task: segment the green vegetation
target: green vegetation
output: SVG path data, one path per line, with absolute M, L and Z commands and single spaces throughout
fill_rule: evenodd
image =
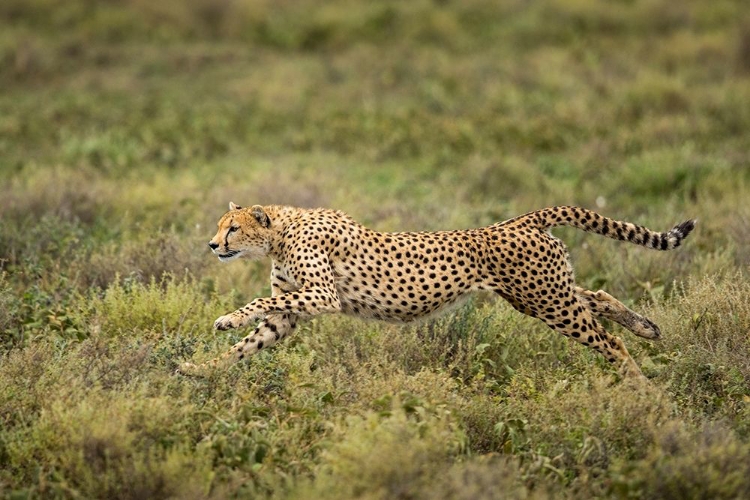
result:
M 278 498 L 303 499 L 648 498 L 750 498 L 750 17 L 745 0 L 542 0 L 329 1 L 213 0 L 3 0 L 0 8 L 0 498 Z M 292 338 L 245 363 L 201 380 L 173 375 L 179 361 L 208 359 L 226 350 L 244 332 L 213 332 L 213 319 L 269 290 L 267 262 L 216 263 L 205 246 L 229 201 L 336 207 L 379 230 L 449 229 L 483 225 L 553 204 L 577 204 L 660 230 L 694 216 L 700 223 L 683 247 L 667 255 L 566 229 L 555 232 L 569 244 L 580 284 L 604 289 L 653 319 L 664 331 L 664 340 L 651 344 L 613 325 L 652 382 L 647 388 L 621 381 L 604 360 L 491 297 L 481 296 L 445 317 L 404 327 L 331 315 L 304 322 Z

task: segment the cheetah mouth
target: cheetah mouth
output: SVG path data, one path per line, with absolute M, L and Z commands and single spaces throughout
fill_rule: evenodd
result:
M 238 257 L 241 252 L 242 251 L 236 250 L 231 250 L 223 254 L 217 254 L 219 260 L 223 262 L 225 262 L 233 259 L 237 257 Z

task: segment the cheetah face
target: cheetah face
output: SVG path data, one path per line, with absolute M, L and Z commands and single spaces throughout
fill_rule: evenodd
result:
M 218 223 L 218 231 L 208 244 L 212 251 L 223 263 L 240 257 L 257 258 L 264 257 L 269 252 L 269 232 L 270 220 L 261 207 L 257 205 L 250 208 L 243 208 L 230 202 L 229 211 L 221 217 Z

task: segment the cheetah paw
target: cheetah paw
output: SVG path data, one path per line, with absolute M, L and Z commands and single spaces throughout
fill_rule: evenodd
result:
M 202 366 L 196 365 L 192 363 L 188 362 L 184 362 L 179 365 L 175 372 L 175 374 L 194 377 L 205 377 L 206 374 Z
M 214 329 L 219 330 L 225 330 L 237 328 L 242 325 L 238 324 L 231 313 L 220 317 L 215 320 L 214 325 Z

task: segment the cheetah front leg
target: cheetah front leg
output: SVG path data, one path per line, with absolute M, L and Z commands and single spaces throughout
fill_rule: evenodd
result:
M 186 375 L 203 376 L 218 368 L 227 368 L 232 364 L 258 352 L 262 349 L 271 347 L 291 334 L 297 325 L 297 316 L 290 314 L 273 314 L 265 317 L 257 326 L 252 333 L 244 338 L 221 356 L 199 365 L 187 362 L 180 365 L 178 372 Z
M 227 361 L 226 364 L 241 360 L 260 351 L 265 348 L 271 347 L 293 332 L 299 316 L 291 314 L 281 314 L 279 315 L 268 315 L 254 330 L 252 334 L 247 336 L 241 341 L 236 344 L 226 353 L 220 359 Z M 275 261 L 272 266 L 271 277 L 272 297 L 293 292 L 298 289 L 283 276 Z
M 241 309 L 217 319 L 214 325 L 216 329 L 223 330 L 245 326 L 256 318 L 266 316 L 251 334 L 235 345 L 221 357 L 196 366 L 190 363 L 185 363 L 179 367 L 178 372 L 188 375 L 204 376 L 215 368 L 227 366 L 274 344 L 290 333 L 296 325 L 297 316 L 311 316 L 326 312 L 332 312 L 340 309 L 340 302 L 334 290 L 333 294 L 321 288 L 303 286 L 299 290 L 270 297 L 256 299 Z
M 631 310 L 614 297 L 602 290 L 595 292 L 576 286 L 575 291 L 576 295 L 594 315 L 602 317 L 618 323 L 635 334 L 641 337 L 653 340 L 660 340 L 661 333 L 660 329 L 657 325 L 647 318 Z
M 237 343 L 220 357 L 206 362 L 200 365 L 196 365 L 192 363 L 182 363 L 178 369 L 178 373 L 190 375 L 202 376 L 219 367 L 226 367 L 265 348 L 271 347 L 291 334 L 296 327 L 298 316 L 291 314 L 273 314 L 265 317 L 257 326 L 252 333 Z M 273 262 L 270 279 L 272 292 L 272 297 L 295 291 L 296 287 L 285 278 L 276 263 Z
M 260 316 L 264 318 L 251 334 L 236 344 L 221 357 L 199 365 L 184 362 L 177 371 L 184 374 L 201 376 L 220 366 L 226 366 L 258 352 L 262 349 L 272 346 L 292 332 L 299 316 L 311 316 L 322 313 L 340 311 L 340 301 L 333 285 L 332 272 L 319 272 L 320 280 L 316 283 L 304 285 L 296 290 L 277 274 L 275 265 L 272 274 L 272 296 L 256 299 L 234 312 L 218 318 L 214 324 L 216 329 L 223 330 L 244 326 Z
M 334 287 L 311 285 L 300 287 L 297 291 L 285 293 L 277 296 L 259 298 L 254 300 L 245 306 L 227 315 L 219 317 L 214 324 L 214 328 L 218 330 L 225 330 L 242 327 L 269 314 L 291 314 L 299 316 L 313 316 L 319 314 L 340 311 L 340 302 Z

